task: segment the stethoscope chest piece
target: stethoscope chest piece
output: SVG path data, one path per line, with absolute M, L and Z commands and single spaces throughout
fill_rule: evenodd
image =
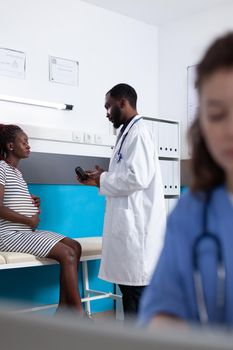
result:
M 120 153 L 117 153 L 116 162 L 119 163 L 120 163 L 123 158 L 121 151 Z

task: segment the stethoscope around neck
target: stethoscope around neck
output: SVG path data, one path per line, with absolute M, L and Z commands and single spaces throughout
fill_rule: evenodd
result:
M 207 195 L 204 205 L 203 214 L 203 232 L 197 236 L 193 244 L 192 255 L 194 285 L 199 317 L 201 323 L 206 325 L 209 321 L 209 319 L 202 280 L 199 264 L 199 249 L 201 244 L 205 240 L 211 240 L 214 244 L 216 248 L 217 268 L 217 299 L 216 301 L 218 320 L 220 324 L 223 321 L 225 308 L 225 284 L 226 276 L 223 255 L 222 245 L 220 240 L 217 235 L 208 231 L 208 211 L 211 200 L 211 194 L 210 191 Z
M 121 152 L 123 144 L 124 144 L 126 137 L 127 137 L 130 130 L 139 120 L 143 119 L 143 117 L 141 117 L 135 120 L 134 121 L 130 126 L 128 130 L 122 137 L 122 138 L 119 149 L 118 150 L 116 156 L 116 162 L 119 163 L 120 163 L 123 158 L 122 152 Z

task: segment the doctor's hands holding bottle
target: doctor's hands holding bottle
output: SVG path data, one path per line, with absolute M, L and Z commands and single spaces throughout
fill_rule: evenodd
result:
M 85 179 L 81 178 L 79 174 L 77 172 L 77 179 L 80 183 L 84 185 L 95 186 L 100 187 L 100 177 L 104 170 L 97 165 L 94 170 L 89 170 L 85 172 L 86 176 Z

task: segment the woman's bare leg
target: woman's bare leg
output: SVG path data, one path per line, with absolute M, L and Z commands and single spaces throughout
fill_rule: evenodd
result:
M 59 302 L 59 306 L 71 306 L 81 312 L 82 310 L 82 306 L 78 286 L 78 276 L 77 267 L 80 259 L 81 253 L 81 246 L 77 243 L 75 247 L 72 247 L 67 244 L 63 244 L 62 240 L 55 245 L 51 250 L 47 257 L 52 258 L 56 260 L 60 263 L 60 296 L 61 298 Z
M 61 242 L 66 245 L 74 249 L 76 253 L 77 259 L 77 266 L 76 271 L 77 271 L 76 276 L 77 292 L 81 303 L 81 301 L 80 292 L 78 280 L 78 272 L 79 264 L 81 256 L 82 248 L 79 242 L 76 241 L 70 238 L 66 237 Z M 66 297 L 66 292 L 65 295 Z

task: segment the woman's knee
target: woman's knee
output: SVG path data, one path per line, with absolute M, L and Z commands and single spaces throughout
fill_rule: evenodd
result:
M 77 262 L 77 255 L 76 250 L 72 247 L 64 247 L 63 256 L 63 262 L 66 263 L 73 264 Z
M 63 241 L 63 243 L 69 247 L 71 247 L 75 252 L 78 259 L 80 259 L 82 251 L 82 249 L 81 245 L 78 241 L 72 240 L 74 239 L 68 238 L 66 237 Z
M 80 259 L 82 252 L 82 248 L 81 244 L 77 241 L 73 241 L 74 243 L 73 247 L 75 251 L 78 258 L 79 259 Z
M 77 255 L 75 249 L 74 249 L 71 247 L 64 244 L 60 245 L 58 246 L 60 247 L 54 247 L 58 249 L 56 249 L 52 250 L 48 257 L 54 258 L 56 260 L 60 263 L 63 264 L 72 264 L 77 263 Z

